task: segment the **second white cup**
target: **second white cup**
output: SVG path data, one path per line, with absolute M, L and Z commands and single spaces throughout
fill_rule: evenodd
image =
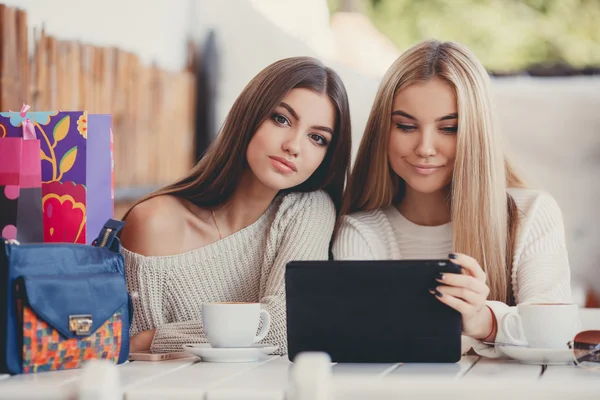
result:
M 519 304 L 516 312 L 509 313 L 502 318 L 501 328 L 511 343 L 519 345 L 525 345 L 531 348 L 558 349 L 564 349 L 568 348 L 568 342 L 572 340 L 575 336 L 578 324 L 578 306 L 575 304 L 536 303 L 538 304 Z

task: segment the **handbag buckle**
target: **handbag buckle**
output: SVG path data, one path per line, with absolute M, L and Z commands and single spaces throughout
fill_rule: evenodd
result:
M 91 314 L 83 314 L 79 315 L 69 315 L 69 327 L 70 331 L 79 336 L 86 335 L 90 333 L 92 326 L 93 321 Z

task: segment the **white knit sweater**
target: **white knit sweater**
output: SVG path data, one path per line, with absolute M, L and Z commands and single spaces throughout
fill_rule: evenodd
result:
M 570 271 L 565 242 L 564 230 L 561 212 L 556 202 L 550 195 L 536 190 L 511 188 L 507 191 L 514 199 L 519 210 L 519 218 L 512 267 L 512 287 L 516 303 L 537 302 L 572 302 L 570 284 Z M 332 248 L 334 259 L 357 260 L 397 259 L 410 258 L 415 259 L 446 258 L 452 250 L 452 230 L 451 223 L 435 227 L 418 226 L 407 220 L 393 207 L 365 212 L 359 212 L 343 218 L 341 228 Z M 499 349 L 487 346 L 470 338 L 463 338 L 463 349 L 473 347 L 479 354 L 490 357 L 501 356 Z M 488 301 L 499 323 L 511 308 L 502 302 Z M 500 329 L 495 340 L 499 343 L 506 343 L 508 339 Z
M 293 260 L 326 260 L 335 221 L 335 208 L 329 196 L 322 191 L 307 193 L 293 193 L 277 197 L 266 212 L 253 224 L 212 244 L 179 255 L 158 257 L 146 257 L 123 249 L 126 264 L 128 289 L 132 296 L 134 308 L 134 317 L 130 334 L 135 335 L 142 331 L 157 328 L 151 347 L 152 352 L 180 351 L 184 343 L 199 343 L 207 341 L 202 328 L 201 307 L 204 302 L 259 302 L 271 314 L 271 327 L 263 343 L 279 345 L 279 354 L 287 353 L 286 317 L 284 287 L 285 264 Z

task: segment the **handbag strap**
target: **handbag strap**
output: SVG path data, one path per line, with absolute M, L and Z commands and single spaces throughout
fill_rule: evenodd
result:
M 109 219 L 105 224 L 98 236 L 93 242 L 92 245 L 96 247 L 105 247 L 117 253 L 120 253 L 121 247 L 118 235 L 126 222 L 112 219 Z M 128 291 L 127 295 L 128 303 L 128 316 L 129 324 L 132 324 L 134 311 L 132 299 Z
M 92 245 L 96 247 L 103 247 L 108 248 L 113 251 L 119 253 L 121 248 L 119 239 L 117 235 L 121 230 L 125 224 L 124 221 L 120 221 L 112 219 L 109 219 L 105 224 L 98 236 L 93 242 Z

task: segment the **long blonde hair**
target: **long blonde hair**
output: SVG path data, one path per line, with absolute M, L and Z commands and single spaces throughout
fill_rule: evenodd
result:
M 507 192 L 507 187 L 523 187 L 524 183 L 505 156 L 493 107 L 488 74 L 476 57 L 465 47 L 457 43 L 428 40 L 414 46 L 401 55 L 392 65 L 384 76 L 373 104 L 342 205 L 342 214 L 373 210 L 401 202 L 404 192 L 405 182 L 391 169 L 388 158 L 388 136 L 390 131 L 392 107 L 395 94 L 413 83 L 427 81 L 435 77 L 449 83 L 455 89 L 459 118 L 456 153 L 451 191 L 451 216 L 453 223 L 453 249 L 476 259 L 487 274 L 490 291 L 490 299 L 513 303 L 510 279 L 510 274 L 517 223 L 517 209 L 514 201 Z

